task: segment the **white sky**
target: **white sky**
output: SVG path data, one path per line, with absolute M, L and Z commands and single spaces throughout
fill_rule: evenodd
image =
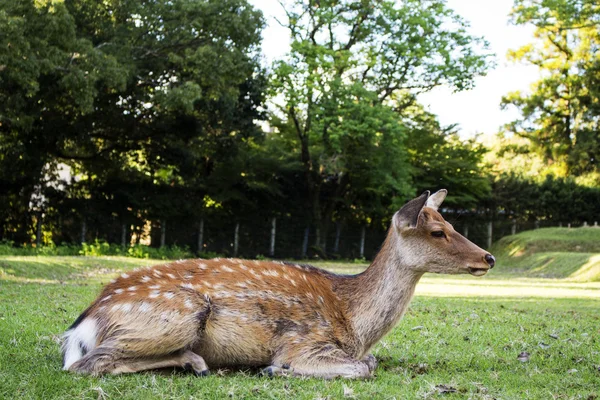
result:
M 508 49 L 516 49 L 533 40 L 533 26 L 514 26 L 509 24 L 508 15 L 513 4 L 513 0 L 447 0 L 447 4 L 471 24 L 470 34 L 482 36 L 489 42 L 491 51 L 496 54 L 496 67 L 485 76 L 476 79 L 474 89 L 454 94 L 443 86 L 420 96 L 420 100 L 432 112 L 437 114 L 442 125 L 459 124 L 461 136 L 468 137 L 478 133 L 492 134 L 497 132 L 502 125 L 518 117 L 516 110 L 501 111 L 499 106 L 502 96 L 514 90 L 527 90 L 530 84 L 540 78 L 537 67 L 513 63 L 505 60 Z M 275 17 L 284 20 L 284 15 L 277 0 L 248 0 L 256 7 L 263 10 L 268 26 L 263 33 L 263 52 L 268 63 L 286 54 L 289 48 L 289 34 L 275 21 Z

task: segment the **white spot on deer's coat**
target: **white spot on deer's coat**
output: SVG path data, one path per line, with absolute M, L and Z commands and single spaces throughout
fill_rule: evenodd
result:
M 160 285 L 157 284 L 149 286 L 150 289 L 158 289 L 162 286 Z
M 164 295 L 165 298 L 170 299 L 174 298 L 174 293 L 172 292 L 165 292 Z
M 142 302 L 139 306 L 139 308 L 138 308 L 140 312 L 149 312 L 152 308 L 151 304 L 147 302 Z
M 117 289 L 113 292 L 116 294 L 119 294 L 123 292 L 125 290 L 121 289 Z
M 138 288 L 135 286 L 131 286 L 126 290 L 132 292 L 136 290 Z
M 101 298 L 101 302 L 104 302 L 108 300 L 113 296 L 111 295 L 109 295 L 107 296 L 102 299 Z
M 189 280 L 193 278 L 193 276 L 189 274 L 187 274 L 183 276 L 184 281 L 185 280 Z
M 158 270 L 154 270 L 153 273 L 156 277 L 161 277 L 162 275 L 162 273 Z
M 120 311 L 127 312 L 131 311 L 132 307 L 131 303 L 123 303 L 121 304 L 116 304 L 112 307 L 112 311 Z
M 141 279 L 142 282 L 148 282 L 152 279 L 151 278 L 147 276 L 143 276 Z
M 175 275 L 171 274 L 172 273 L 167 273 L 167 276 L 172 279 L 175 279 Z
M 246 270 L 247 272 L 248 268 L 246 265 L 242 264 L 239 265 L 242 270 Z
M 262 273 L 263 275 L 268 276 L 278 277 L 279 275 L 279 273 L 277 271 L 273 270 L 263 270 Z
M 125 273 L 124 273 L 120 275 L 122 276 L 121 277 L 125 279 L 129 278 L 129 275 Z
M 246 288 L 248 287 L 246 283 L 242 282 L 239 282 L 234 285 L 241 288 Z
M 251 269 L 250 268 L 250 272 L 255 278 L 259 279 L 263 279 L 262 278 L 255 270 Z
M 217 283 L 213 285 L 213 287 L 216 291 L 217 290 L 224 288 L 224 285 L 222 284 Z
M 113 279 L 109 282 L 112 284 L 116 283 L 117 280 L 115 279 Z
M 319 298 L 319 302 L 322 304 L 324 304 L 324 298 L 321 296 L 317 297 Z
M 207 265 L 203 263 L 199 263 L 201 264 L 198 264 L 198 268 L 203 269 L 201 270 L 205 270 L 207 269 Z
M 149 294 L 149 298 L 158 298 L 156 297 L 160 296 L 160 291 L 154 291 Z
M 225 265 L 222 265 L 221 268 L 224 272 L 234 272 L 234 270 L 229 267 Z
M 190 289 L 194 289 L 194 286 L 190 283 L 185 283 L 180 285 L 181 287 Z
M 193 309 L 193 305 L 191 301 L 192 300 L 186 299 L 184 302 L 184 306 L 189 309 Z
M 216 298 L 221 298 L 228 297 L 230 296 L 230 292 L 226 291 L 218 291 L 220 292 L 216 292 L 212 295 Z

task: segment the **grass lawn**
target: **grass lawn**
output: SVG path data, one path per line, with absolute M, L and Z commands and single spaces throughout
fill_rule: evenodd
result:
M 504 237 L 495 244 L 491 250 L 498 260 L 500 264 L 504 266 L 505 273 L 515 276 L 541 278 L 558 278 L 581 282 L 600 281 L 600 227 L 582 227 L 580 228 L 546 228 L 521 232 L 515 235 Z
M 261 377 L 254 371 L 214 371 L 209 378 L 198 378 L 179 371 L 167 371 L 95 378 L 70 374 L 61 370 L 59 336 L 73 321 L 117 271 L 156 263 L 151 260 L 125 258 L 49 257 L 19 257 L 1 256 L 0 261 L 0 398 L 79 398 L 102 399 L 199 398 L 268 399 L 367 398 L 371 399 L 456 398 L 539 399 L 600 399 L 600 282 L 582 283 L 558 279 L 514 279 L 497 268 L 485 278 L 428 276 L 423 278 L 409 311 L 397 328 L 375 347 L 374 353 L 381 363 L 372 380 L 360 381 Z M 365 266 L 356 264 L 322 263 L 323 267 L 342 272 L 358 272 Z M 523 363 L 517 359 L 521 352 L 529 352 L 529 360 Z

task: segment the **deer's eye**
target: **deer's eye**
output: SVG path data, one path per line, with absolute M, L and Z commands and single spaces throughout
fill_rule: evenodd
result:
M 433 231 L 431 232 L 431 236 L 438 238 L 445 238 L 446 236 L 446 235 L 443 230 L 442 232 L 441 230 L 439 231 Z

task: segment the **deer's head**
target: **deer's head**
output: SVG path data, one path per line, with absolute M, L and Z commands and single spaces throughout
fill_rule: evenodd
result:
M 428 191 L 404 205 L 393 217 L 393 228 L 396 232 L 396 246 L 402 254 L 402 259 L 412 269 L 419 272 L 424 272 L 454 274 L 468 273 L 475 276 L 483 276 L 495 265 L 495 258 L 489 253 L 476 245 L 454 230 L 451 224 L 445 221 L 437 210 L 447 195 L 447 191 L 443 189 L 431 195 Z

